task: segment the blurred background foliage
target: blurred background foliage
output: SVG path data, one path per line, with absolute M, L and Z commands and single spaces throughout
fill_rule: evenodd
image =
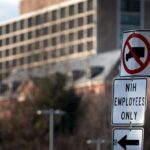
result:
M 23 102 L 19 102 L 15 101 L 14 106 L 12 112 L 12 117 L 9 119 L 5 119 L 0 121 L 0 150 L 48 150 L 49 142 L 49 116 L 45 115 L 37 115 L 36 111 L 40 109 L 43 110 L 47 110 L 51 108 L 56 109 L 60 109 L 66 111 L 66 115 L 62 116 L 58 115 L 54 117 L 55 122 L 55 126 L 54 137 L 55 141 L 54 145 L 56 150 L 71 150 L 81 150 L 85 149 L 88 150 L 92 150 L 96 149 L 96 144 L 91 144 L 89 145 L 85 142 L 89 139 L 93 139 L 102 138 L 110 142 L 107 144 L 103 144 L 101 148 L 103 150 L 107 150 L 111 149 L 112 134 L 111 117 L 111 105 L 112 93 L 110 92 L 105 95 L 93 95 L 90 93 L 86 93 L 80 97 L 76 94 L 73 88 L 66 85 L 68 81 L 67 77 L 61 74 L 56 74 L 49 77 L 42 79 L 36 79 L 36 85 L 40 90 L 31 91 L 35 98 L 27 100 Z M 144 149 L 147 150 L 150 145 L 149 140 L 149 132 L 150 134 L 149 125 L 150 116 L 149 113 L 149 104 L 146 115 L 145 132 L 145 136 Z M 111 92 L 111 86 L 109 90 Z

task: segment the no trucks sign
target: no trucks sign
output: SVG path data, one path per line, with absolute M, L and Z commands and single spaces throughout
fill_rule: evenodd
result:
M 150 76 L 150 31 L 138 30 L 137 31 L 133 31 L 125 32 L 123 35 L 123 39 L 121 59 L 121 63 L 120 76 Z

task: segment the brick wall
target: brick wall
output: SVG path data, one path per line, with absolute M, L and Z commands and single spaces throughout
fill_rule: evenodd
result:
M 23 14 L 31 12 L 42 8 L 46 7 L 50 5 L 53 5 L 64 1 L 68 1 L 66 0 L 21 0 L 20 3 L 20 14 Z

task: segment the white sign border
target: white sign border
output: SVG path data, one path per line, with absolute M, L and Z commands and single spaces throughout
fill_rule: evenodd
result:
M 146 78 L 142 77 L 137 77 L 139 78 L 135 77 L 137 78 L 125 77 L 127 78 L 115 78 L 113 79 L 112 90 L 113 91 L 112 96 L 112 107 L 111 118 L 111 122 L 112 126 L 135 126 L 135 127 L 139 126 L 143 126 L 145 123 L 145 114 L 147 106 L 147 93 L 148 79 L 145 77 Z M 144 119 L 143 123 L 131 123 L 133 124 L 127 123 L 113 123 L 113 112 L 114 108 L 113 103 L 114 105 L 114 86 L 115 80 L 142 80 L 140 79 L 145 79 L 146 80 L 146 84 L 145 97 L 146 97 L 145 104 L 145 106 Z

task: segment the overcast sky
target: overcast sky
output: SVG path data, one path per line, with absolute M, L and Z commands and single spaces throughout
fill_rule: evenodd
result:
M 19 0 L 0 0 L 0 23 L 3 22 L 5 22 L 14 18 L 18 16 L 19 16 Z

